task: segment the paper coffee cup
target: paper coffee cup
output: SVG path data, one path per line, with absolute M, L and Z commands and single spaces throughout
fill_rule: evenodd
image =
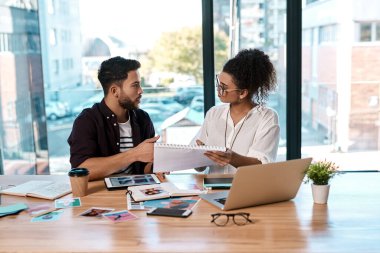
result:
M 87 169 L 83 168 L 72 168 L 68 174 L 70 178 L 71 185 L 72 191 L 72 195 L 76 197 L 81 197 L 86 196 L 87 192 L 89 176 L 89 172 Z

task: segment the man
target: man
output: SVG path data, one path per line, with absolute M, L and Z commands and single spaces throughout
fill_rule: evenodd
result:
M 142 96 L 141 79 L 138 70 L 141 66 L 138 61 L 124 58 L 118 56 L 102 62 L 98 72 L 98 78 L 102 86 L 104 93 L 104 99 L 99 103 L 94 104 L 91 108 L 84 109 L 74 122 L 72 131 L 68 139 L 70 147 L 70 162 L 72 167 L 80 167 L 87 168 L 90 173 L 90 180 L 101 179 L 115 173 L 141 174 L 146 173 L 151 173 L 153 157 L 153 149 L 154 143 L 160 136 L 154 137 L 155 133 L 152 122 L 148 114 L 144 111 L 138 108 Z

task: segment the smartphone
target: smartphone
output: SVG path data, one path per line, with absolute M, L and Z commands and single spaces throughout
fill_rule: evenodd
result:
M 167 216 L 172 217 L 180 217 L 185 218 L 191 215 L 192 213 L 192 211 L 191 210 L 187 210 L 168 208 L 154 208 L 147 212 L 147 215 Z

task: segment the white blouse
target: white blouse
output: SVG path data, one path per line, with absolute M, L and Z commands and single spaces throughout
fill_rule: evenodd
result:
M 233 121 L 229 112 L 229 103 L 212 107 L 207 113 L 203 125 L 194 140 L 199 139 L 206 145 L 210 145 L 226 147 L 243 156 L 253 157 L 261 161 L 263 164 L 272 162 L 276 159 L 279 141 L 279 134 L 280 130 L 278 122 L 278 114 L 273 110 L 263 106 L 256 106 L 243 118 L 234 126 Z M 230 165 L 224 167 L 218 166 L 211 166 L 208 173 L 235 173 L 237 169 Z

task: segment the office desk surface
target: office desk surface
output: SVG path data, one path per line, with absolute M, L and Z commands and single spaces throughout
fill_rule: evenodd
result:
M 249 212 L 256 222 L 245 226 L 229 225 L 225 227 L 218 227 L 211 223 L 210 213 L 221 212 L 217 208 L 202 200 L 195 207 L 191 216 L 185 219 L 168 217 L 146 216 L 145 211 L 132 211 L 140 219 L 119 223 L 113 223 L 104 219 L 77 216 L 82 212 L 93 206 L 110 207 L 120 210 L 126 209 L 125 190 L 107 191 L 102 181 L 91 182 L 89 186 L 90 195 L 81 198 L 82 206 L 65 210 L 60 220 L 43 223 L 30 223 L 31 217 L 24 211 L 17 215 L 0 218 L 0 252 L 171 252 L 380 252 L 380 173 L 353 173 L 337 176 L 332 182 L 328 206 L 313 204 L 310 186 L 303 184 L 296 198 L 290 201 L 238 210 Z M 66 176 L 0 176 L 0 185 L 16 184 L 29 180 L 63 180 Z M 2 195 L 2 206 L 22 202 L 35 205 L 53 202 L 40 199 Z M 195 177 L 191 175 L 170 175 L 168 179 L 185 182 L 194 181 Z M 199 184 L 201 176 L 196 176 Z

